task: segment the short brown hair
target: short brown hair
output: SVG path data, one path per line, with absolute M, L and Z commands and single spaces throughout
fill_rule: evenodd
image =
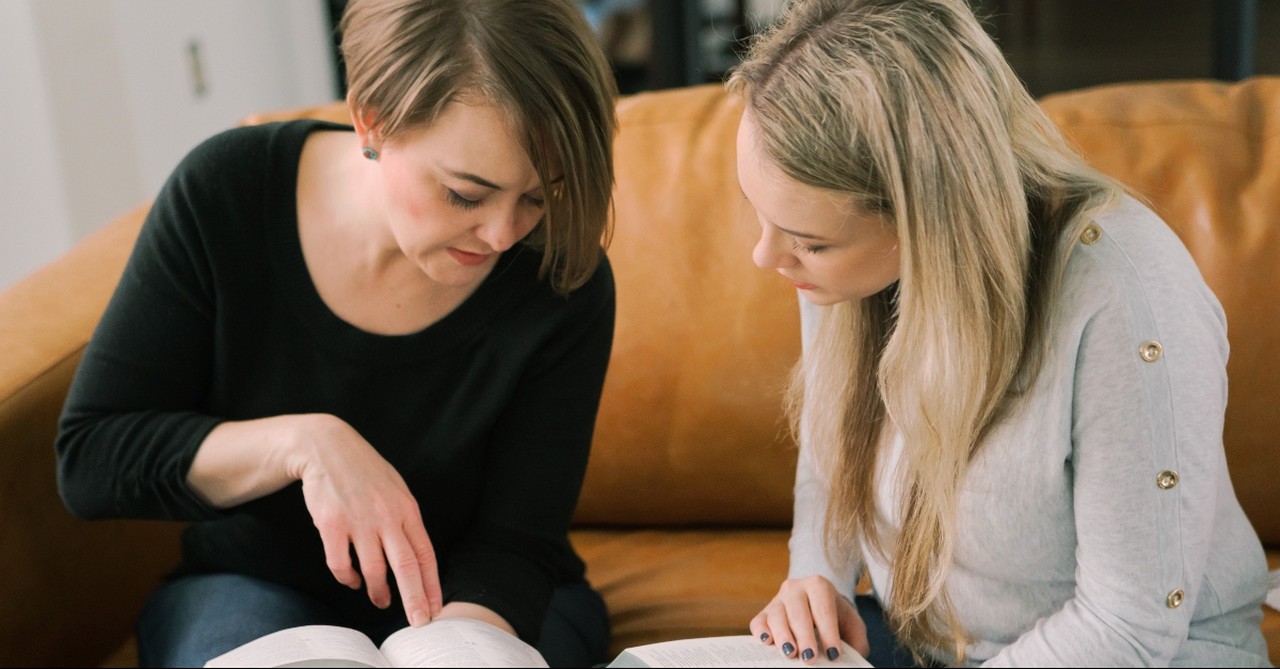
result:
M 586 282 L 599 262 L 601 244 L 607 244 L 613 181 L 612 141 L 617 128 L 614 107 L 617 90 L 608 61 L 580 9 L 568 0 L 351 0 L 341 20 L 342 52 L 347 67 L 348 97 L 353 110 L 369 116 L 385 141 L 432 124 L 449 104 L 463 96 L 477 96 L 508 111 L 547 192 L 547 213 L 525 243 L 543 251 L 541 272 L 564 295 Z M 561 174 L 564 182 L 551 187 Z

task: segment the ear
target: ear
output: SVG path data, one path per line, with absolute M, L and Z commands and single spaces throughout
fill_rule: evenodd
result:
M 347 108 L 354 128 L 360 141 L 361 146 L 381 150 L 382 138 L 378 128 L 374 126 L 376 116 L 371 109 L 358 107 L 353 97 L 348 94 L 347 101 Z

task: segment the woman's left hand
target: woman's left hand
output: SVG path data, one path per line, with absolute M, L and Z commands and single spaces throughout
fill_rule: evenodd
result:
M 842 639 L 865 657 L 870 651 L 865 625 L 852 603 L 840 594 L 826 578 L 817 575 L 799 579 L 789 579 L 782 584 L 778 593 L 750 623 L 751 633 L 766 644 L 775 645 L 788 657 L 799 657 L 808 663 L 822 656 L 833 659 L 832 652 L 839 655 Z

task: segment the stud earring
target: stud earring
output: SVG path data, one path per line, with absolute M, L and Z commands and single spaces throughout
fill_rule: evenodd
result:
M 379 156 L 378 152 L 374 149 L 370 147 L 363 147 L 362 153 L 365 158 L 369 160 L 376 161 Z

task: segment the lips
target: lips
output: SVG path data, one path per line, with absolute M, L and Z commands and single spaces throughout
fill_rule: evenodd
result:
M 796 289 L 801 290 L 812 290 L 818 287 L 813 284 L 803 283 L 790 278 L 784 275 L 784 278 L 786 278 L 794 285 Z
M 454 248 L 448 248 L 447 252 L 455 261 L 464 266 L 476 266 L 482 264 L 488 260 L 492 254 L 486 253 L 473 253 Z

